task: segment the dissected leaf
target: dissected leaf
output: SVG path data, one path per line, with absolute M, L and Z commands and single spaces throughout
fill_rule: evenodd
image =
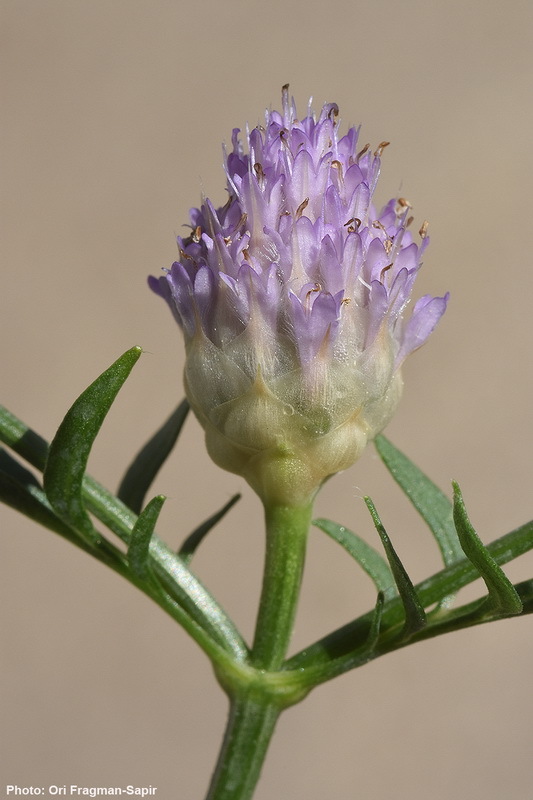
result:
M 533 613 L 533 578 L 525 581 L 515 584 L 515 589 L 520 598 L 523 607 L 522 610 L 522 614 L 528 614 Z
M 150 574 L 149 563 L 149 552 L 150 542 L 153 535 L 156 523 L 162 507 L 166 499 L 162 494 L 153 498 L 146 506 L 138 517 L 132 530 L 130 542 L 127 553 L 129 566 L 132 572 L 139 578 L 143 580 L 147 579 Z
M 45 466 L 49 448 L 49 443 L 34 431 L 26 426 L 13 414 L 6 408 L 0 405 L 0 440 L 10 447 L 33 466 L 42 472 Z
M 44 487 L 48 498 L 55 512 L 63 519 L 90 538 L 94 535 L 93 525 L 85 509 L 82 494 L 82 484 L 90 451 L 95 438 L 119 390 L 127 378 L 142 352 L 141 347 L 135 347 L 126 352 L 85 390 L 70 408 L 60 426 L 50 446 L 44 476 Z
M 40 484 L 32 473 L 24 468 L 21 464 L 2 448 L 0 448 L 0 500 L 18 511 L 51 530 L 64 536 L 73 541 L 76 537 L 67 524 L 57 517 L 53 511 Z
M 514 587 L 483 544 L 472 525 L 467 514 L 459 484 L 454 482 L 454 520 L 463 551 L 472 564 L 477 568 L 487 587 L 489 594 L 489 603 L 491 612 L 505 615 L 522 613 L 522 602 Z
M 405 621 L 402 638 L 408 638 L 425 627 L 427 621 L 425 612 L 413 584 L 395 550 L 372 501 L 368 496 L 364 499 L 372 517 L 374 524 L 383 544 L 398 590 L 405 614 Z
M 145 496 L 158 472 L 173 448 L 177 440 L 189 410 L 188 400 L 184 399 L 172 414 L 150 439 L 138 453 L 126 472 L 118 490 L 117 496 L 138 515 L 143 505 Z
M 377 643 L 379 638 L 381 627 L 381 623 L 385 599 L 383 592 L 378 592 L 376 603 L 372 617 L 371 623 L 366 645 L 371 652 Z
M 116 567 L 122 560 L 122 553 L 106 540 L 101 538 L 92 543 L 88 542 L 55 514 L 42 487 L 34 475 L 26 469 L 4 449 L 0 447 L 0 500 L 39 524 L 53 531 L 106 564 Z
M 211 516 L 199 526 L 186 538 L 178 552 L 178 554 L 187 565 L 190 562 L 196 550 L 205 537 L 209 532 L 227 513 L 236 503 L 241 498 L 241 494 L 236 494 L 218 511 Z
M 453 521 L 453 507 L 451 502 L 446 496 L 424 473 L 387 439 L 382 434 L 375 438 L 375 444 L 379 454 L 392 476 L 405 493 L 426 522 L 434 535 L 440 549 L 444 563 L 448 566 L 463 558 L 463 554 Z
M 378 591 L 389 597 L 396 591 L 395 579 L 387 561 L 370 545 L 355 533 L 345 527 L 327 519 L 320 518 L 313 521 L 313 525 L 320 529 L 342 546 L 357 562 L 373 581 Z

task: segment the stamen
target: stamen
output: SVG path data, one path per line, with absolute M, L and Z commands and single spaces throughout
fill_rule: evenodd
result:
M 352 232 L 357 229 L 361 226 L 362 222 L 359 218 L 353 217 L 352 218 L 345 223 L 344 222 L 344 227 L 348 227 L 348 232 Z
M 319 283 L 315 283 L 314 287 L 307 292 L 306 295 L 306 303 L 307 305 L 312 294 L 320 292 L 322 289 L 321 285 Z
M 184 259 L 189 260 L 197 267 L 197 263 L 195 259 L 184 251 L 184 250 L 180 248 L 180 257 Z
M 304 210 L 305 210 L 309 203 L 309 198 L 305 198 L 302 202 L 298 207 L 295 214 L 295 219 L 298 220 L 300 219 L 302 215 Z
M 419 231 L 419 236 L 420 234 L 421 239 L 425 239 L 427 235 L 427 230 L 429 225 L 429 221 L 425 220 L 422 225 Z
M 392 263 L 391 263 L 386 266 L 380 271 L 380 282 L 383 283 L 385 274 L 389 270 L 390 270 L 393 265 Z
M 225 204 L 221 210 L 221 215 L 226 213 L 231 205 L 234 199 L 234 195 L 229 194 L 228 200 L 227 200 Z
M 390 145 L 390 142 L 386 141 L 382 141 L 378 146 L 374 154 L 377 158 L 381 156 L 384 149 L 389 145 Z

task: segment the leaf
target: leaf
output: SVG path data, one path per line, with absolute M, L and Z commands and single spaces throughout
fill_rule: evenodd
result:
M 218 511 L 210 517 L 199 526 L 186 538 L 177 554 L 182 558 L 184 564 L 189 564 L 196 550 L 207 534 L 226 514 L 236 503 L 241 498 L 241 494 L 236 494 Z
M 328 535 L 344 548 L 357 562 L 373 581 L 378 591 L 389 597 L 396 591 L 394 576 L 386 560 L 375 549 L 356 534 L 345 527 L 327 519 L 320 518 L 312 521 L 314 525 Z
M 104 538 L 89 542 L 75 530 L 71 528 L 55 514 L 49 502 L 43 489 L 32 473 L 27 470 L 0 447 L 0 500 L 39 524 L 57 533 L 70 542 L 109 566 L 116 569 L 121 565 L 124 559 L 124 554 Z
M 383 592 L 378 592 L 375 608 L 371 619 L 371 623 L 366 645 L 369 650 L 373 651 L 379 639 L 385 599 Z
M 187 568 L 180 558 L 154 534 L 150 548 L 151 558 L 156 565 L 158 579 L 168 594 L 168 603 L 159 591 L 154 592 L 152 587 L 141 587 L 162 607 L 183 625 L 187 631 L 215 661 L 221 648 L 239 661 L 245 661 L 249 655 L 249 649 L 231 619 L 197 578 Z M 136 515 L 89 475 L 85 475 L 83 482 L 84 501 L 91 513 L 125 542 L 129 543 Z M 13 414 L 0 406 L 0 439 L 40 470 L 44 467 L 43 455 L 48 449 L 48 444 Z M 104 538 L 85 546 L 112 547 Z M 126 555 L 118 550 L 115 561 Z M 125 575 L 125 570 L 121 569 L 121 574 Z
M 368 496 L 364 499 L 372 517 L 374 524 L 383 544 L 398 590 L 405 614 L 405 622 L 402 634 L 402 639 L 408 638 L 425 627 L 427 621 L 423 606 L 407 573 L 394 548 L 372 501 Z
M 117 496 L 130 508 L 138 514 L 142 508 L 146 494 L 155 477 L 176 443 L 189 410 L 188 400 L 184 399 L 172 414 L 150 439 L 139 452 L 127 470 L 118 490 Z
M 33 474 L 24 468 L 21 464 L 2 448 L 0 448 L 0 500 L 35 521 L 53 531 L 60 534 L 73 541 L 76 537 L 69 527 L 55 515 L 41 486 Z
M 154 533 L 155 526 L 162 507 L 166 498 L 162 495 L 158 495 L 150 501 L 138 517 L 132 530 L 130 542 L 127 553 L 129 566 L 134 575 L 143 580 L 148 579 L 150 575 L 149 560 L 149 552 L 150 542 Z
M 451 502 L 437 486 L 415 465 L 400 451 L 396 448 L 384 436 L 380 435 L 375 440 L 375 444 L 380 456 L 393 477 L 429 526 L 438 544 L 445 566 L 450 565 L 463 558 L 463 554 L 453 522 L 453 507 Z
M 6 408 L 0 405 L 0 440 L 9 446 L 31 464 L 42 472 L 45 466 L 49 448 L 48 443 L 40 436 L 35 432 L 26 426 Z
M 330 679 L 369 661 L 367 642 L 375 610 L 344 625 L 293 656 L 286 663 L 284 669 L 293 669 L 306 674 L 310 685 Z M 444 596 L 457 591 L 479 578 L 479 570 L 464 556 L 460 561 L 417 584 L 415 589 L 424 608 L 437 602 Z M 490 556 L 499 564 L 505 564 L 533 549 L 533 521 L 529 521 L 486 546 Z M 439 617 L 421 631 L 417 640 L 487 622 L 494 619 L 494 615 L 479 616 L 479 599 L 469 606 L 473 613 L 465 614 L 465 607 Z M 406 614 L 399 597 L 385 602 L 380 624 L 382 642 L 385 636 L 388 644 L 371 654 L 371 658 L 403 646 L 406 641 L 388 634 L 395 630 Z M 533 614 L 533 579 L 518 584 L 514 587 L 523 604 L 522 614 Z M 511 616 L 516 615 L 513 609 Z
M 521 600 L 523 607 L 522 614 L 528 614 L 533 613 L 533 579 L 529 579 L 515 585 L 515 588 Z
M 520 614 L 522 610 L 522 603 L 516 590 L 479 538 L 468 517 L 459 485 L 453 481 L 454 497 L 454 521 L 463 551 L 472 564 L 477 568 L 487 587 L 489 594 L 489 605 L 492 613 L 505 615 Z
M 82 485 L 90 450 L 103 421 L 119 390 L 127 378 L 142 352 L 141 347 L 134 347 L 124 354 L 89 386 L 72 405 L 61 424 L 50 446 L 44 476 L 44 487 L 49 501 L 57 515 L 90 538 L 95 536 L 93 525 L 85 509 L 82 494 Z

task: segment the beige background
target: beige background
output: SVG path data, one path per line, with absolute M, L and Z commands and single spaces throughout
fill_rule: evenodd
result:
M 278 105 L 281 85 L 288 80 L 301 110 L 312 93 L 317 107 L 327 100 L 338 101 L 344 124 L 363 123 L 362 142 L 392 141 L 385 154 L 379 196 L 384 202 L 400 190 L 414 203 L 417 220 L 430 219 L 432 240 L 417 293 L 451 291 L 451 305 L 431 343 L 408 362 L 404 401 L 387 434 L 446 489 L 452 477 L 461 481 L 471 516 L 486 542 L 531 518 L 531 345 L 532 5 L 529 1 L 352 2 L 209 0 L 4 0 L 1 5 L 5 124 L 2 151 L 4 178 L 3 289 L 1 295 L 2 401 L 49 438 L 69 404 L 87 384 L 126 348 L 140 343 L 147 351 L 115 405 L 91 458 L 91 473 L 113 488 L 129 459 L 181 396 L 182 345 L 170 313 L 146 288 L 144 277 L 175 260 L 174 238 L 203 189 L 217 202 L 224 199 L 220 144 L 236 126 L 260 122 L 265 106 Z M 204 795 L 224 724 L 226 704 L 201 650 L 147 599 L 68 544 L 10 511 L 2 510 L 1 581 L 4 784 L 156 785 L 160 800 L 196 800 Z M 531 714 L 532 620 L 526 617 L 464 632 L 401 651 L 322 687 L 283 717 L 264 770 L 256 800 L 403 799 L 529 800 L 532 796 Z M 204 452 L 200 428 L 191 420 L 179 448 L 158 479 L 156 490 L 169 495 L 160 529 L 174 547 L 195 524 L 240 489 L 244 499 L 198 554 L 196 570 L 250 635 L 260 573 L 262 538 L 258 504 L 241 480 L 213 467 Z M 360 497 L 371 493 L 412 575 L 417 581 L 440 567 L 433 541 L 369 449 L 362 462 L 324 488 L 316 514 L 330 516 L 377 540 Z M 373 587 L 341 551 L 314 531 L 294 647 L 299 647 L 370 608 Z M 516 581 L 533 575 L 533 557 L 525 557 L 507 570 Z

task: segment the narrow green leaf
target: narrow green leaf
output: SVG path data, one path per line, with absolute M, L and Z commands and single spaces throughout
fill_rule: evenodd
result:
M 522 602 L 514 587 L 483 544 L 473 527 L 468 517 L 459 485 L 453 481 L 454 499 L 454 520 L 463 551 L 472 564 L 477 568 L 487 587 L 489 594 L 489 604 L 491 612 L 505 615 L 522 613 Z
M 45 466 L 49 447 L 48 442 L 41 437 L 37 433 L 30 429 L 6 408 L 0 405 L 0 440 L 13 449 L 27 461 L 42 472 Z
M 378 592 L 375 608 L 371 619 L 371 623 L 366 645 L 369 651 L 373 651 L 378 641 L 381 629 L 381 624 L 385 600 L 383 592 Z
M 317 681 L 328 680 L 368 661 L 367 640 L 374 610 L 342 626 L 290 658 L 284 669 L 305 670 L 310 686 Z M 464 556 L 461 561 L 444 569 L 416 585 L 415 589 L 424 608 L 431 606 L 444 596 L 454 593 L 480 577 L 477 568 Z M 533 549 L 533 521 L 529 521 L 486 546 L 497 564 L 505 564 Z M 495 615 L 479 616 L 479 599 L 470 604 L 473 614 L 465 614 L 465 607 L 441 616 L 425 627 L 417 636 L 417 641 L 435 635 L 490 621 Z M 405 615 L 400 597 L 385 602 L 380 626 L 382 639 L 392 629 L 396 628 Z M 514 586 L 524 606 L 522 614 L 533 613 L 533 580 L 527 580 Z M 386 646 L 378 655 L 406 644 L 405 640 L 388 637 Z M 321 678 L 316 677 L 323 670 Z
M 182 558 L 184 564 L 189 564 L 196 550 L 207 534 L 227 513 L 236 503 L 241 498 L 241 494 L 236 494 L 218 511 L 210 517 L 199 526 L 186 538 L 177 554 Z
M 320 518 L 313 521 L 313 525 L 324 532 L 344 548 L 357 562 L 373 581 L 378 591 L 383 592 L 386 597 L 392 597 L 396 591 L 395 579 L 387 561 L 375 549 L 356 534 L 347 528 L 327 519 Z
M 30 490 L 34 489 L 42 491 L 42 487 L 36 476 L 22 465 L 19 461 L 11 456 L 11 454 L 2 447 L 0 447 L 0 471 L 7 475 Z
M 515 588 L 521 600 L 523 608 L 522 610 L 522 614 L 528 614 L 533 613 L 533 578 L 525 581 L 515 584 Z
M 153 586 L 149 592 L 150 596 L 182 624 L 191 636 L 216 660 L 219 648 L 232 655 L 239 661 L 247 660 L 249 649 L 231 619 L 198 579 L 187 568 L 174 552 L 154 534 L 151 545 L 151 556 L 156 564 L 159 581 L 166 577 L 165 591 L 170 595 L 167 603 L 159 591 L 153 591 Z M 129 543 L 136 515 L 89 475 L 85 475 L 83 482 L 83 496 L 89 510 L 105 525 L 125 542 Z M 0 439 L 38 469 L 44 469 L 44 455 L 48 450 L 49 444 L 10 412 L 0 406 Z M 94 544 L 112 547 L 106 540 L 97 540 Z
M 141 347 L 134 347 L 125 353 L 85 390 L 70 408 L 60 426 L 50 446 L 44 476 L 44 487 L 50 503 L 57 515 L 91 539 L 94 535 L 94 528 L 84 506 L 82 495 L 83 478 L 92 444 L 119 390 L 127 378 L 142 352 Z
M 427 621 L 423 606 L 407 573 L 394 548 L 372 501 L 368 496 L 364 499 L 372 517 L 374 524 L 383 544 L 398 590 L 405 614 L 405 622 L 402 634 L 402 639 L 408 638 L 425 627 Z
M 43 526 L 72 540 L 76 539 L 75 535 L 67 525 L 55 515 L 41 486 L 33 474 L 27 470 L 15 459 L 2 448 L 0 448 L 0 500 Z
M 147 580 L 150 575 L 149 560 L 149 552 L 150 542 L 154 533 L 155 526 L 162 507 L 166 499 L 162 494 L 153 498 L 142 511 L 134 525 L 132 530 L 130 542 L 127 553 L 129 566 L 134 575 L 143 580 Z
M 426 522 L 433 534 L 441 552 L 444 563 L 447 566 L 463 558 L 463 554 L 453 522 L 453 507 L 451 502 L 437 486 L 415 465 L 387 439 L 382 434 L 375 438 L 376 447 L 380 456 L 393 477 Z
M 189 410 L 188 400 L 184 399 L 172 414 L 138 453 L 126 472 L 118 490 L 117 496 L 130 508 L 138 514 L 143 506 L 145 497 L 155 477 L 175 445 Z
M 0 447 L 0 500 L 39 524 L 60 535 L 73 544 L 110 566 L 116 568 L 123 561 L 123 554 L 109 542 L 101 538 L 91 544 L 71 528 L 56 515 L 50 505 L 43 489 L 33 474 L 27 470 L 8 453 Z

